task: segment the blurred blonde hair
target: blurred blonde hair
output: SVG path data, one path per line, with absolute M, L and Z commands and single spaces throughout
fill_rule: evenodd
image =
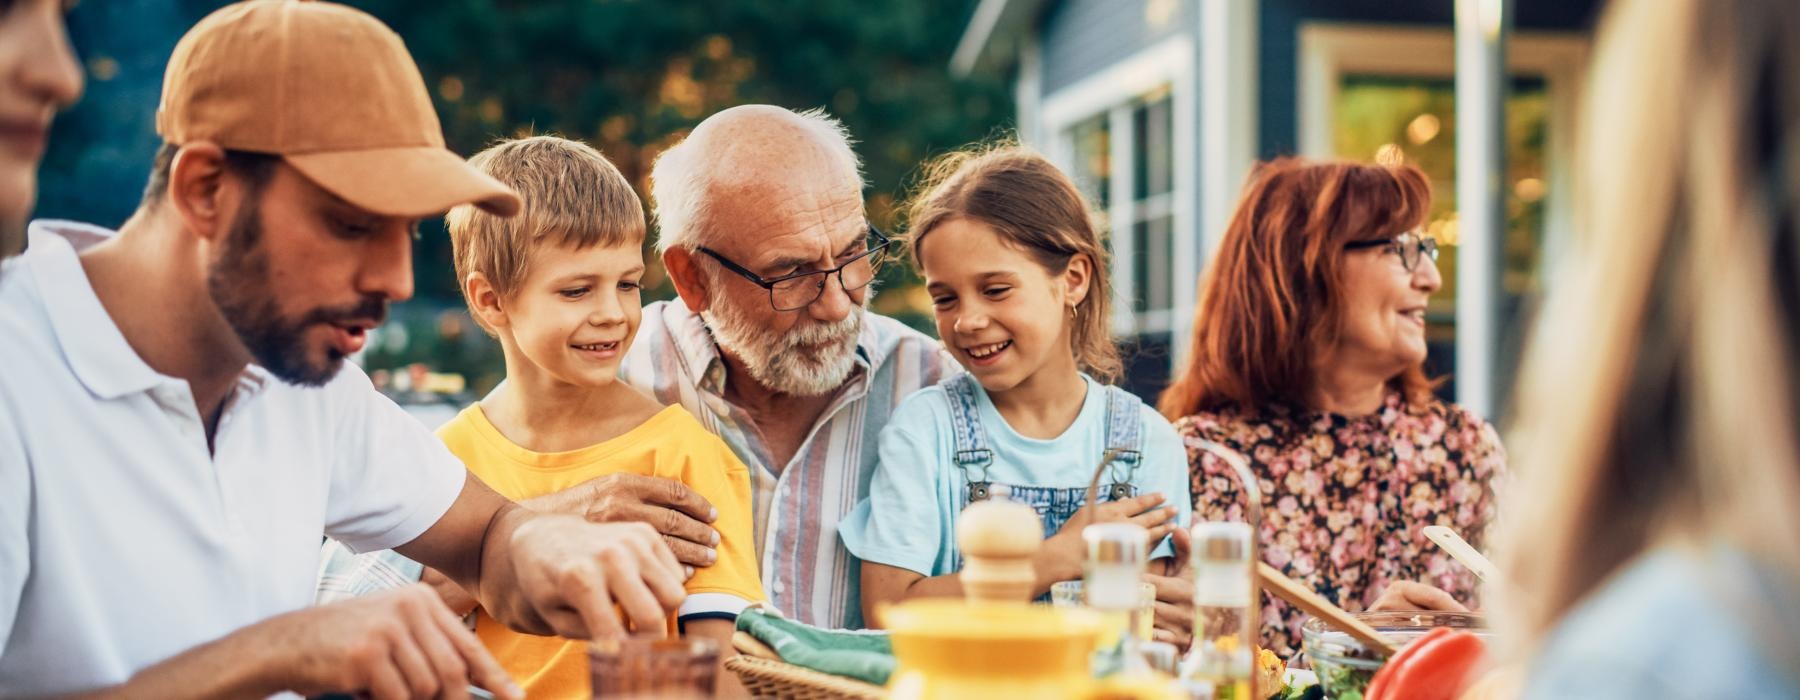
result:
M 1800 346 L 1800 255 L 1800 16 L 1788 0 L 1636 0 L 1613 3 L 1603 22 L 1580 142 L 1578 190 L 1582 233 L 1535 332 L 1520 387 L 1515 428 L 1509 436 L 1521 482 L 1511 495 L 1501 555 L 1516 591 L 1497 591 L 1522 644 L 1535 645 L 1588 594 L 1646 550 L 1668 544 L 1729 544 L 1782 577 L 1790 591 L 1800 580 L 1800 396 L 1792 363 Z M 1776 643 L 1770 658 L 1800 664 L 1794 630 L 1759 630 Z
M 502 299 L 514 293 L 529 273 L 528 263 L 535 248 L 546 244 L 581 249 L 591 246 L 642 245 L 647 228 L 641 201 L 618 169 L 599 152 L 582 142 L 551 136 L 537 136 L 500 142 L 469 159 L 470 164 L 517 191 L 524 205 L 516 216 L 508 218 L 493 215 L 471 205 L 457 206 L 446 215 L 459 291 L 474 271 L 482 273 Z M 476 313 L 472 313 L 477 323 L 492 334 Z

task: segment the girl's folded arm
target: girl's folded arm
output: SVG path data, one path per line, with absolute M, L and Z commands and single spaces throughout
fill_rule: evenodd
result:
M 884 604 L 891 604 L 914 598 L 947 597 L 962 597 L 963 591 L 957 574 L 929 577 L 904 568 L 864 561 L 861 566 L 862 608 L 865 622 L 872 628 L 881 628 L 880 619 L 876 613 L 877 608 Z

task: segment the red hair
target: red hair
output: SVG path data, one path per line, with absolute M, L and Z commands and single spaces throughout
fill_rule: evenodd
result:
M 1278 402 L 1304 408 L 1314 388 L 1313 360 L 1321 350 L 1336 346 L 1341 331 L 1340 259 L 1347 243 L 1392 237 L 1418 227 L 1427 217 L 1431 201 L 1429 179 L 1417 168 L 1281 158 L 1258 167 L 1247 184 L 1215 258 L 1203 280 L 1188 360 L 1160 398 L 1158 408 L 1171 419 L 1231 406 L 1252 408 Z M 1429 401 L 1432 386 L 1419 363 L 1391 379 L 1391 385 L 1401 390 L 1410 404 Z

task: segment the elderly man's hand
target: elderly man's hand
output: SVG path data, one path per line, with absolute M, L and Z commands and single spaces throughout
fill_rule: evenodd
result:
M 709 566 L 717 560 L 718 532 L 707 525 L 717 519 L 717 511 L 708 501 L 680 482 L 675 480 L 631 474 L 617 473 L 596 478 L 562 491 L 520 503 L 534 510 L 578 515 L 594 523 L 616 523 L 635 522 L 647 524 L 660 533 L 681 564 L 696 567 Z
M 518 525 L 512 532 L 506 552 L 517 589 L 512 595 L 491 597 L 512 609 L 494 612 L 495 616 L 524 631 L 575 639 L 618 638 L 627 634 L 626 621 L 638 635 L 662 636 L 666 630 L 666 613 L 676 610 L 685 599 L 682 568 L 656 530 L 643 523 L 594 523 L 563 514 L 537 513 Z M 621 620 L 614 604 L 625 613 L 627 620 Z

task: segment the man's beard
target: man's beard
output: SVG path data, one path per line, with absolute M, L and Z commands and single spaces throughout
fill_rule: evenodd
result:
M 24 221 L 0 220 L 0 260 L 22 252 L 26 242 L 26 225 Z
M 268 286 L 269 259 L 262 242 L 263 232 L 256 199 L 250 198 L 231 224 L 218 260 L 208 269 L 207 286 L 211 299 L 257 364 L 287 383 L 305 386 L 321 386 L 331 380 L 342 366 L 345 356 L 335 347 L 327 347 L 323 361 L 313 361 L 306 350 L 305 332 L 315 324 L 338 322 L 371 321 L 378 325 L 386 316 L 386 302 L 380 297 L 365 296 L 359 304 L 335 308 L 316 308 L 297 319 L 283 318 L 275 294 Z
M 13 222 L 0 220 L 0 279 L 4 279 L 7 273 L 4 263 L 11 256 L 18 253 L 22 253 L 25 241 L 25 226 L 23 222 Z
M 855 351 L 868 300 L 866 294 L 863 304 L 855 306 L 847 317 L 835 323 L 800 325 L 783 334 L 772 334 L 745 315 L 732 299 L 713 298 L 702 316 L 720 347 L 730 352 L 745 364 L 751 377 L 766 388 L 785 394 L 811 397 L 830 393 L 842 385 L 854 367 Z M 751 298 L 766 301 L 766 297 Z

